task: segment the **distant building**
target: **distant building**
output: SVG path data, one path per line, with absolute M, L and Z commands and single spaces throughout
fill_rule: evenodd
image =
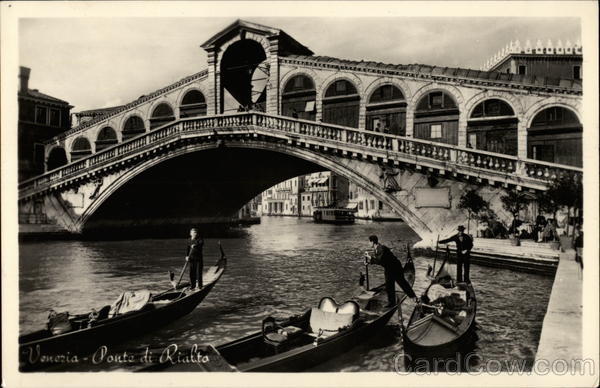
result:
M 402 219 L 389 207 L 370 193 L 352 182 L 349 182 L 349 192 L 348 207 L 356 210 L 356 218 L 376 220 L 391 220 L 398 221 Z
M 19 74 L 20 84 L 18 94 L 18 142 L 19 182 L 44 172 L 45 155 L 43 142 L 71 128 L 70 117 L 70 110 L 72 106 L 66 101 L 45 94 L 36 89 L 29 89 L 29 80 L 31 69 L 21 66 Z M 66 164 L 67 158 L 64 151 L 56 153 L 51 153 L 48 161 L 49 165 Z
M 564 45 L 561 39 L 554 43 L 550 39 L 544 45 L 541 40 L 537 40 L 535 48 L 528 39 L 523 46 L 518 39 L 516 42 L 511 42 L 494 56 L 487 61 L 482 70 L 513 74 L 576 80 L 582 80 L 582 47 L 579 41 L 573 44 L 567 39 Z
M 262 195 L 262 215 L 297 215 L 297 196 L 299 181 L 299 176 L 285 181 L 278 184 L 263 192 Z
M 303 216 L 312 216 L 313 212 L 316 207 L 347 207 L 348 201 L 349 181 L 345 178 L 329 171 L 310 174 L 305 176 L 305 187 L 304 192 L 301 196 L 301 201 L 302 207 L 301 212 Z

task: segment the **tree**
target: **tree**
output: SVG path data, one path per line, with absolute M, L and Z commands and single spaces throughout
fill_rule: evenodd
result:
M 517 222 L 518 216 L 521 211 L 526 208 L 528 204 L 531 200 L 527 194 L 521 191 L 514 189 L 508 191 L 506 195 L 502 196 L 500 199 L 502 203 L 503 208 L 507 211 L 512 214 L 513 218 L 512 226 L 508 229 L 514 234 L 516 234 Z
M 468 211 L 468 221 L 467 234 L 470 230 L 470 221 L 473 214 L 477 220 L 480 212 L 488 207 L 488 203 L 478 194 L 476 190 L 470 190 L 462 194 L 458 206 L 460 209 L 464 209 Z
M 578 213 L 583 210 L 583 187 L 582 180 L 580 175 L 563 174 L 552 181 L 547 191 L 541 195 L 541 200 L 540 207 L 543 206 L 547 209 L 553 210 L 552 213 L 556 219 L 556 212 L 560 207 L 567 207 L 567 225 L 570 225 L 570 220 L 571 212 Z

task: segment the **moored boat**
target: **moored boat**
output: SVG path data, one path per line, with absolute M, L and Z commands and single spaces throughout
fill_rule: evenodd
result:
M 149 296 L 147 301 L 141 308 L 131 311 L 121 308 L 122 313 L 115 309 L 115 304 L 105 306 L 95 312 L 71 316 L 64 313 L 64 318 L 59 331 L 54 327 L 49 327 L 19 337 L 20 370 L 25 371 L 39 369 L 63 363 L 65 358 L 92 353 L 100 347 L 117 343 L 152 330 L 171 322 L 191 312 L 209 294 L 224 272 L 226 267 L 226 258 L 221 249 L 221 257 L 215 265 L 207 268 L 203 272 L 203 288 L 190 289 L 189 283 L 183 283 L 163 292 Z M 127 304 L 121 300 L 120 306 Z
M 477 303 L 474 289 L 471 283 L 455 283 L 444 268 L 447 258 L 433 279 L 421 298 L 422 303 L 416 305 L 406 327 L 403 331 L 404 348 L 406 353 L 410 354 L 413 361 L 417 358 L 430 359 L 434 357 L 439 359 L 444 358 L 450 359 L 471 350 L 477 339 L 475 318 Z
M 339 304 L 330 297 L 323 297 L 316 307 L 307 310 L 302 314 L 278 321 L 270 317 L 264 319 L 261 331 L 211 349 L 212 353 L 211 362 L 204 365 L 197 363 L 192 365 L 184 364 L 156 363 L 141 369 L 140 371 L 206 371 L 217 370 L 215 365 L 226 365 L 230 367 L 218 370 L 234 370 L 244 372 L 283 372 L 302 371 L 342 354 L 379 333 L 397 310 L 397 306 L 387 307 L 387 296 L 384 284 L 371 289 L 367 286 L 363 291 L 349 301 Z M 410 284 L 414 283 L 414 262 L 409 258 L 404 268 L 405 277 Z M 400 291 L 398 302 L 402 303 L 406 296 Z
M 320 208 L 316 208 L 313 212 L 313 220 L 318 223 L 346 224 L 351 224 L 355 222 L 355 211 L 345 208 L 322 207 Z

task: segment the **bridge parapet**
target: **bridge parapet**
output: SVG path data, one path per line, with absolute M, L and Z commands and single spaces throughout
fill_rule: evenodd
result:
M 497 183 L 538 190 L 545 190 L 550 180 L 562 174 L 582 174 L 581 168 L 549 163 L 446 144 L 334 125 L 256 112 L 245 112 L 226 115 L 206 116 L 179 120 L 106 149 L 21 183 L 19 187 L 19 196 L 21 200 L 74 181 L 93 178 L 102 171 L 148 152 L 152 153 L 174 147 L 177 142 L 191 138 L 206 140 L 230 136 L 260 137 L 274 141 L 282 141 L 319 152 L 337 153 L 344 157 L 363 158 L 379 164 L 387 164 L 392 166 L 411 165 L 418 169 L 436 170 L 444 176 L 448 171 L 455 176 L 475 177 L 478 181 L 493 185 Z

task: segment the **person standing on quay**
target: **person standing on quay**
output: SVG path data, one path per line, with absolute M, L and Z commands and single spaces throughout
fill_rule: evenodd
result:
M 388 296 L 388 304 L 386 308 L 392 307 L 397 304 L 395 290 L 395 283 L 397 283 L 408 297 L 413 298 L 418 301 L 415 293 L 411 286 L 404 277 L 403 267 L 401 263 L 388 247 L 380 243 L 376 235 L 369 236 L 369 240 L 372 244 L 374 250 L 372 255 L 368 256 L 366 259 L 367 264 L 377 264 L 384 267 L 384 272 L 386 289 Z
M 438 243 L 444 244 L 455 241 L 457 250 L 457 264 L 456 262 L 457 270 L 457 282 L 463 282 L 463 265 L 464 267 L 464 281 L 471 284 L 470 277 L 470 252 L 473 247 L 473 240 L 469 235 L 464 233 L 465 227 L 461 225 L 457 227 L 458 233 L 447 239 L 441 240 Z
M 201 288 L 203 287 L 203 253 L 202 253 L 204 241 L 198 234 L 198 230 L 195 228 L 190 229 L 190 240 L 187 247 L 186 262 L 189 262 L 190 268 L 190 286 L 192 290 L 196 287 Z

